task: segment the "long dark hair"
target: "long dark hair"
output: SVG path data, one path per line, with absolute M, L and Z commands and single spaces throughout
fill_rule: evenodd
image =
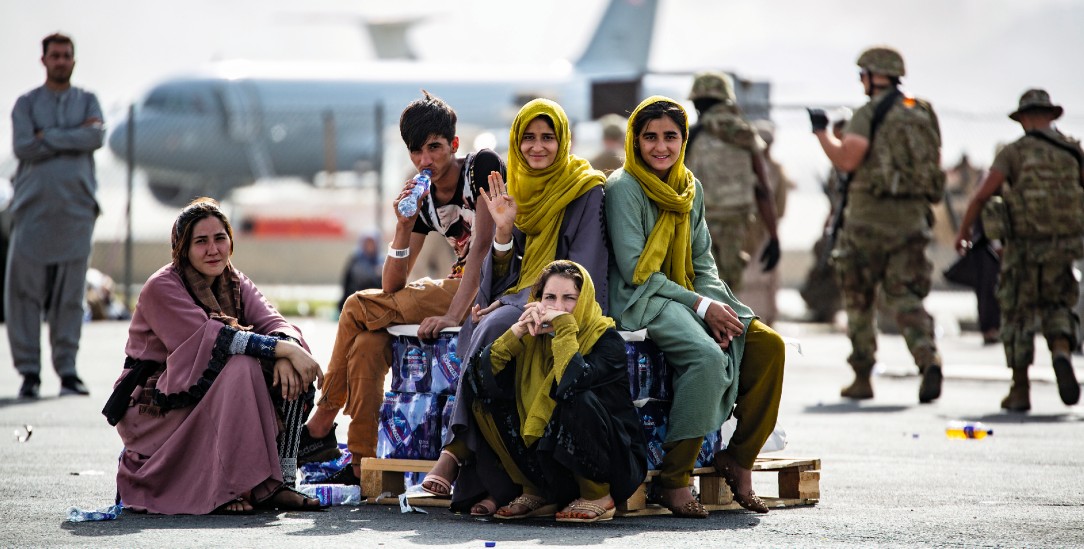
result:
M 171 234 L 172 261 L 174 266 L 179 268 L 188 261 L 188 250 L 191 244 L 193 228 L 198 221 L 208 217 L 215 217 L 221 221 L 230 239 L 230 255 L 232 256 L 234 245 L 234 238 L 231 224 L 225 214 L 220 210 L 218 202 L 209 197 L 198 197 L 183 208 L 174 223 Z

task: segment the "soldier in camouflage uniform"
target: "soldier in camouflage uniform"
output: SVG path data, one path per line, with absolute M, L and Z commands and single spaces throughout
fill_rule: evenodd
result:
M 930 289 L 932 264 L 925 253 L 931 238 L 931 207 L 939 173 L 943 194 L 943 176 L 939 164 L 940 135 L 935 115 L 928 103 L 901 95 L 898 81 L 905 73 L 903 58 L 892 48 L 876 47 L 864 51 L 857 61 L 864 89 L 871 100 L 855 112 L 840 141 L 827 132 L 828 118 L 822 109 L 809 109 L 814 133 L 834 167 L 844 172 L 853 172 L 844 213 L 844 223 L 831 256 L 843 291 L 852 351 L 848 359 L 855 373 L 855 382 L 841 390 L 841 396 L 853 399 L 873 398 L 870 376 L 875 363 L 876 335 L 875 316 L 878 286 L 882 290 L 885 306 L 893 313 L 922 377 L 918 397 L 923 404 L 940 397 L 942 380 L 941 359 L 936 346 L 932 318 L 922 304 Z M 926 134 L 919 134 L 919 150 L 927 153 L 917 165 L 924 170 L 916 174 L 897 161 L 901 148 L 913 146 L 897 129 L 914 116 L 924 121 Z M 877 112 L 880 124 L 872 131 Z
M 759 266 L 747 267 L 743 273 L 743 288 L 738 298 L 758 313 L 762 322 L 770 326 L 774 325 L 778 314 L 778 308 L 776 300 L 781 278 L 780 269 L 763 272 Z M 784 215 L 788 195 L 794 184 L 787 175 L 782 165 L 772 157 L 772 145 L 774 141 L 775 127 L 770 120 L 757 120 L 751 123 L 765 144 L 764 157 L 768 167 L 774 200 L 774 204 L 778 222 Z M 746 240 L 742 248 L 746 255 L 753 254 L 764 248 L 769 242 L 771 237 L 757 213 L 753 212 L 752 221 L 747 230 Z
M 986 178 L 969 203 L 957 238 L 956 249 L 962 253 L 971 245 L 967 228 L 972 225 L 991 197 L 1000 193 L 1008 215 L 1000 217 L 982 215 L 988 233 L 1005 241 L 998 294 L 1002 315 L 1001 339 L 1004 345 L 1007 364 L 1012 370 L 1012 386 L 1000 406 L 1011 411 L 1026 411 L 1030 409 L 1028 370 L 1034 358 L 1035 319 L 1040 318 L 1043 334 L 1052 353 L 1054 370 L 1061 399 L 1067 405 L 1077 404 L 1081 392 L 1071 362 L 1071 350 L 1076 346 L 1079 320 L 1073 309 L 1080 292 L 1072 271 L 1073 260 L 1084 257 L 1084 187 L 1084 155 L 1079 142 L 1064 135 L 1051 125 L 1063 114 L 1062 107 L 1052 104 L 1049 95 L 1041 89 L 1030 89 L 1020 99 L 1018 109 L 1008 116 L 1022 125 L 1026 135 L 1007 146 L 998 153 Z
M 764 155 L 765 145 L 753 127 L 740 116 L 729 76 L 721 73 L 707 72 L 696 75 L 690 96 L 698 113 L 698 123 L 691 129 L 686 151 L 686 165 L 703 185 L 706 220 L 712 240 L 712 250 L 719 272 L 720 279 L 726 282 L 734 292 L 739 292 L 742 285 L 742 274 L 750 256 L 742 250 L 755 205 L 770 237 L 760 257 L 765 271 L 772 271 L 778 262 L 780 253 L 776 225 L 777 218 L 768 168 Z
M 607 175 L 624 165 L 624 146 L 627 121 L 624 117 L 616 114 L 605 114 L 598 121 L 602 128 L 602 136 L 603 150 L 590 160 L 591 166 Z

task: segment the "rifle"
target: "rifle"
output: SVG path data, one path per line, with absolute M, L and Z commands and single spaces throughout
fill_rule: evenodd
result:
M 826 233 L 825 247 L 821 251 L 817 264 L 825 264 L 831 256 L 839 233 L 843 226 L 844 220 L 844 211 L 847 205 L 849 188 L 853 173 L 849 173 L 839 178 L 838 187 L 840 195 L 838 208 L 833 211 L 832 218 Z M 869 143 L 863 159 L 863 163 L 868 159 L 874 145 L 874 140 L 878 128 L 891 108 L 902 95 L 898 88 L 889 92 L 876 107 L 871 119 Z
M 831 217 L 825 232 L 823 246 L 818 257 L 817 262 L 818 266 L 826 265 L 830 258 L 840 231 L 843 227 L 844 217 L 843 213 L 847 205 L 849 186 L 852 175 L 851 173 L 838 173 L 835 181 L 838 192 L 838 200 L 832 210 Z

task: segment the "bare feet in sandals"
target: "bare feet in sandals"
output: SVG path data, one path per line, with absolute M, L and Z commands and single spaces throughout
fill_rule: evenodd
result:
M 314 498 L 308 497 L 294 489 L 284 485 L 274 492 L 274 494 L 258 504 L 258 507 L 276 509 L 286 511 L 321 511 L 328 508 L 328 506 L 321 504 L 320 500 Z
M 426 476 L 421 485 L 423 490 L 433 495 L 445 497 L 451 495 L 452 484 L 457 477 L 461 463 L 455 455 L 447 450 L 442 450 L 437 462 Z
M 549 516 L 553 515 L 558 508 L 556 504 L 547 503 L 545 499 L 540 496 L 524 494 L 517 497 L 507 504 L 496 511 L 494 517 L 499 519 L 512 520 L 534 517 Z
M 488 496 L 472 506 L 470 510 L 470 515 L 477 517 L 486 517 L 494 515 L 498 507 L 497 501 L 491 496 Z
M 556 514 L 556 521 L 561 522 L 591 523 L 611 520 L 616 512 L 615 505 L 611 495 L 595 500 L 589 500 L 578 498 L 570 503 L 561 511 Z
M 211 512 L 211 514 L 222 515 L 249 515 L 253 514 L 255 509 L 248 499 L 242 496 L 238 497 L 220 506 Z
M 675 488 L 661 488 L 659 491 L 663 506 L 670 510 L 675 517 L 686 518 L 707 518 L 708 513 L 701 503 L 694 498 L 689 488 L 688 486 Z

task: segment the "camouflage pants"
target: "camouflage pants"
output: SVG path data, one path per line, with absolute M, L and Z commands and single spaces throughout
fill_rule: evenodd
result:
M 1041 262 L 1030 261 L 1026 256 L 1026 246 L 1016 246 L 1008 245 L 1005 251 L 997 296 L 1001 307 L 1002 317 L 1001 338 L 1004 345 L 1007 366 L 1011 368 L 1026 368 L 1032 364 L 1034 357 L 1034 341 L 1036 330 L 1036 316 L 1041 324 L 1042 333 L 1051 348 L 1055 339 L 1063 337 L 1067 339 L 1071 348 L 1075 347 L 1079 318 L 1073 309 L 1079 296 L 1079 287 L 1072 272 L 1072 258 Z
M 925 252 L 930 237 L 925 233 L 896 234 L 864 228 L 847 228 L 842 231 L 833 255 L 833 261 L 843 294 L 848 321 L 848 335 L 852 345 L 852 353 L 847 360 L 858 375 L 869 375 L 874 364 L 877 345 L 876 334 L 876 300 L 878 287 L 882 288 L 885 308 L 894 314 L 907 345 L 920 371 L 930 365 L 940 365 L 933 330 L 933 320 L 924 308 L 923 301 L 930 291 L 932 265 Z
M 712 244 L 712 253 L 718 269 L 720 279 L 726 283 L 734 293 L 738 293 L 742 287 L 743 272 L 751 257 L 743 249 L 750 220 L 749 215 L 728 214 L 713 216 L 709 214 L 706 218 Z

